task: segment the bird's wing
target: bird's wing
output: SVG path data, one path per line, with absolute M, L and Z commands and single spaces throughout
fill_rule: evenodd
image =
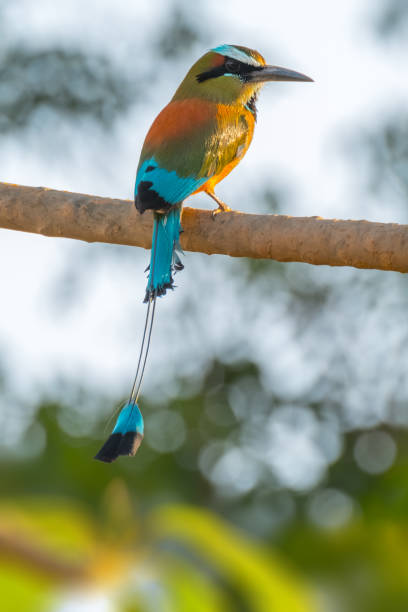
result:
M 228 113 L 217 104 L 197 99 L 173 101 L 159 114 L 148 132 L 142 151 L 137 173 L 135 194 L 137 208 L 142 211 L 148 208 L 159 210 L 166 210 L 171 206 L 180 202 L 199 189 L 212 177 L 222 172 L 225 166 L 238 157 L 242 157 L 248 135 L 248 125 L 245 119 L 235 113 Z

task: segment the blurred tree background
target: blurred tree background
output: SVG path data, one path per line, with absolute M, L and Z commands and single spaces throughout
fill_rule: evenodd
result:
M 1 330 L 0 555 L 3 610 L 244 611 L 405 612 L 408 608 L 408 579 L 405 560 L 408 531 L 408 377 L 408 290 L 403 275 L 372 271 L 340 270 L 188 254 L 177 292 L 161 301 L 142 406 L 147 434 L 136 458 L 106 466 L 91 460 L 111 425 L 110 414 L 127 393 L 143 318 L 143 268 L 148 255 L 130 248 L 43 240 L 31 275 L 26 269 L 37 239 L 3 233 L 2 273 L 8 274 L 11 241 L 17 242 L 22 264 L 13 272 L 26 300 L 18 300 L 13 288 L 4 291 L 5 325 Z M 217 16 L 213 6 L 176 1 L 157 3 L 154 20 L 147 8 L 118 3 L 117 19 L 113 8 L 96 9 L 94 29 L 77 15 L 78 7 L 93 15 L 94 3 L 67 2 L 59 16 L 46 0 L 30 13 L 29 2 L 4 2 L 0 2 L 0 116 L 2 179 L 130 198 L 139 147 L 149 124 L 192 62 L 204 49 L 226 40 L 222 28 L 210 34 L 204 24 Z M 391 102 L 334 128 L 328 148 L 347 176 L 344 189 L 353 204 L 343 215 L 407 222 L 408 158 L 406 108 L 388 91 Z M 235 208 L 252 211 L 321 214 L 318 185 L 314 190 L 314 211 L 304 209 L 295 174 L 268 171 L 253 181 L 249 168 L 241 185 L 238 173 L 231 178 L 228 202 Z M 406 56 L 408 4 L 400 0 L 371 3 L 363 2 L 355 35 L 392 60 Z M 13 359 L 7 328 L 21 326 L 24 350 Z M 290 65 L 281 52 L 276 63 Z M 41 13 L 48 14 L 48 30 L 42 22 Z M 39 316 L 48 322 L 36 331 Z M 274 93 L 280 102 L 286 91 Z M 94 359 L 95 368 L 83 364 Z M 266 102 L 259 111 L 268 114 Z

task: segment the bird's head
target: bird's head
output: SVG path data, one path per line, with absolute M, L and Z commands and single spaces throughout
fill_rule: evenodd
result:
M 183 99 L 193 97 L 198 97 L 221 103 L 230 104 L 240 102 L 245 103 L 251 99 L 267 81 L 312 81 L 312 79 L 298 72 L 277 66 L 266 65 L 264 58 L 256 51 L 239 45 L 221 45 L 208 52 L 193 65 L 179 87 L 173 99 Z

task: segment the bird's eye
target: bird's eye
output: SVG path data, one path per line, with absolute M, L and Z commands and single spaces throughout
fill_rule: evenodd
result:
M 238 73 L 240 69 L 240 64 L 241 63 L 236 60 L 228 58 L 225 62 L 225 67 L 226 71 L 227 71 L 234 74 L 234 73 Z

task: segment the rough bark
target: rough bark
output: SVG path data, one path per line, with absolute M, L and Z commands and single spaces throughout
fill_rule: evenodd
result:
M 318 217 L 293 217 L 281 215 L 263 215 L 234 212 L 220 213 L 213 218 L 210 211 L 184 207 L 182 218 L 183 233 L 181 237 L 182 249 L 189 251 L 196 251 L 208 254 L 224 254 L 232 256 L 271 259 L 284 262 L 295 261 L 319 265 L 348 266 L 408 272 L 408 225 L 369 222 L 364 220 L 347 220 L 325 219 Z M 129 245 L 150 248 L 153 218 L 149 211 L 141 216 L 130 201 L 53 190 L 41 187 L 30 187 L 0 183 L 0 227 L 50 236 L 71 238 L 92 242 L 100 242 Z

